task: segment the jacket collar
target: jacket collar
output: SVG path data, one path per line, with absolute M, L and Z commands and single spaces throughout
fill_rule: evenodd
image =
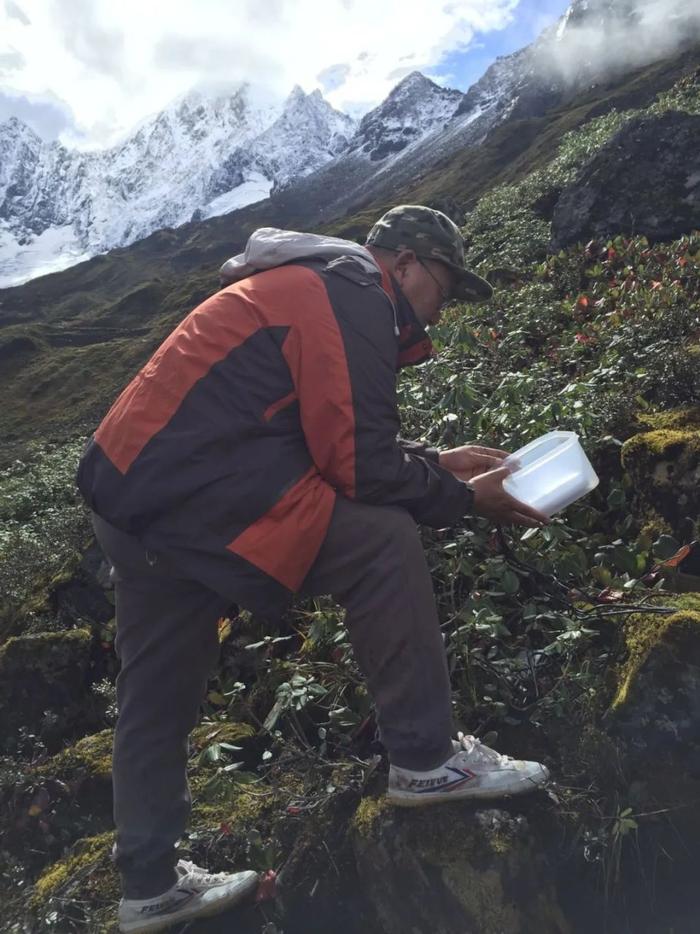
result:
M 379 263 L 382 275 L 381 286 L 392 302 L 396 311 L 396 319 L 399 332 L 398 338 L 399 352 L 397 370 L 407 366 L 420 364 L 434 355 L 433 345 L 425 329 L 419 321 L 410 303 L 402 291 L 397 281 L 383 265 Z

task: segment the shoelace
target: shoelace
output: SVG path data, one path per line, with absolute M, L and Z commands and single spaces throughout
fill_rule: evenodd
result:
M 461 748 L 457 754 L 468 756 L 473 761 L 474 759 L 479 760 L 491 765 L 496 764 L 502 767 L 507 767 L 510 762 L 513 761 L 511 757 L 499 753 L 495 750 L 485 745 L 476 737 L 459 732 L 457 735 L 459 744 Z
M 216 873 L 210 873 L 190 861 L 180 860 L 178 865 L 180 869 L 185 870 L 181 879 L 190 879 L 194 882 L 205 885 L 221 883 L 229 879 L 231 874 L 226 872 Z

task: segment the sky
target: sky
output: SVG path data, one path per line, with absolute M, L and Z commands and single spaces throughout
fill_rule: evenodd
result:
M 179 0 L 0 0 L 0 123 L 15 115 L 44 138 L 82 149 L 105 148 L 118 142 L 136 125 L 194 87 L 224 90 L 246 80 L 282 97 L 297 83 L 308 93 L 318 88 L 333 106 L 356 117 L 380 103 L 399 80 L 416 69 L 443 85 L 467 91 L 495 58 L 523 47 L 566 11 L 568 0 L 447 0 L 411 4 L 400 0 Z

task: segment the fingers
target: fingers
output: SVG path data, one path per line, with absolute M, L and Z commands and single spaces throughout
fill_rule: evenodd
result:
M 511 524 L 525 526 L 531 528 L 541 528 L 543 524 L 549 524 L 549 520 L 545 523 L 524 514 L 516 512 L 513 512 L 507 521 L 507 524 Z
M 508 452 L 498 449 L 494 449 L 476 445 L 471 447 L 474 452 L 494 458 L 500 461 L 504 460 L 509 454 Z
M 489 454 L 484 453 L 480 452 L 475 452 L 471 455 L 472 465 L 473 469 L 480 470 L 484 472 L 499 468 L 503 459 Z
M 512 468 L 509 466 L 502 466 L 488 472 L 489 477 L 493 482 L 502 481 L 512 472 Z M 512 498 L 514 497 L 508 497 L 514 501 L 512 502 L 518 502 Z
M 513 497 L 509 496 L 511 507 L 511 513 L 513 517 L 519 517 L 517 521 L 521 521 L 521 519 L 527 519 L 531 523 L 538 526 L 551 524 L 551 519 L 540 511 L 518 500 Z

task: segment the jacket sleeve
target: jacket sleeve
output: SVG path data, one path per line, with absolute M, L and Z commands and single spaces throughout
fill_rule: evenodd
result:
M 299 401 L 302 426 L 309 450 L 323 478 L 344 495 L 366 503 L 401 506 L 409 511 L 417 522 L 438 528 L 453 524 L 470 510 L 474 496 L 471 487 L 440 466 L 423 445 L 420 456 L 398 440 L 400 424 L 396 393 L 396 364 L 398 351 L 390 303 L 376 285 L 363 289 L 339 276 L 329 276 L 325 284 L 318 278 L 322 293 L 306 299 L 304 315 L 312 305 L 315 313 L 308 325 L 300 315 L 283 348 L 292 372 Z
M 437 463 L 439 462 L 439 453 L 438 449 L 423 442 L 418 442 L 408 441 L 399 437 L 398 443 L 404 453 L 419 456 L 428 459 Z

